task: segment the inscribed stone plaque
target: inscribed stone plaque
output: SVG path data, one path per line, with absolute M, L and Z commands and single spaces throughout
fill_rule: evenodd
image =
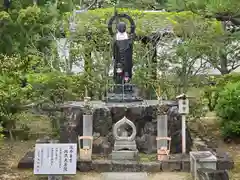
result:
M 159 115 L 157 118 L 157 136 L 160 137 L 168 137 L 168 122 L 167 115 Z M 162 147 L 168 147 L 168 143 L 167 140 L 161 140 L 157 142 L 157 148 L 160 149 Z
M 64 174 L 68 175 L 72 174 L 76 174 L 76 170 L 77 152 L 77 144 L 51 144 L 47 143 L 49 144 L 36 144 L 35 148 L 34 169 L 34 174 L 37 175 L 64 175 Z
M 93 136 L 93 131 L 92 133 L 93 129 L 93 124 L 92 126 L 93 116 L 91 115 L 83 115 L 83 136 Z M 86 146 L 92 147 L 91 146 L 90 142 L 91 143 L 93 143 L 89 140 L 83 139 L 83 147 Z
M 101 176 L 101 180 L 148 180 L 147 173 L 142 173 L 126 172 L 112 172 L 108 173 L 102 173 Z

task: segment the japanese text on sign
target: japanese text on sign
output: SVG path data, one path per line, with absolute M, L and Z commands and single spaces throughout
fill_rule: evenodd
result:
M 76 174 L 76 170 L 77 150 L 77 144 L 36 144 L 35 150 L 34 167 L 34 174 L 50 175 L 52 174 L 57 175 L 62 174 L 60 175 L 69 174 Z

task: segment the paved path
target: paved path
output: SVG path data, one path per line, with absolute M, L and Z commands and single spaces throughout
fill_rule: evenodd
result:
M 101 180 L 147 180 L 148 178 L 148 177 L 147 173 L 134 173 L 128 172 L 130 173 L 115 172 L 111 172 L 109 173 L 102 173 Z
M 148 178 L 145 180 L 191 180 L 190 175 L 189 173 L 185 173 L 169 172 L 162 172 L 160 173 L 148 174 Z M 78 173 L 75 179 L 78 180 L 82 179 L 87 180 L 102 180 L 101 178 L 101 174 L 95 173 L 88 173 L 82 174 L 84 173 Z M 120 172 L 116 174 L 122 175 L 124 174 Z M 130 180 L 136 180 L 132 178 L 131 178 Z M 117 179 L 115 180 L 120 180 L 121 179 Z M 104 179 L 107 180 L 109 179 Z M 112 179 L 114 180 L 116 179 Z M 121 180 L 123 180 L 122 178 Z M 127 178 L 126 180 L 128 180 Z M 139 180 L 141 180 L 140 178 Z

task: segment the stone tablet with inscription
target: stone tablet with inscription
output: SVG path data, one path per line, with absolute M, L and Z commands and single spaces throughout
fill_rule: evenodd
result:
M 101 176 L 101 180 L 148 180 L 147 173 L 143 173 L 127 172 L 112 172 L 108 173 L 102 173 Z
M 77 152 L 77 144 L 51 144 L 47 143 L 49 144 L 36 144 L 35 148 L 34 169 L 34 174 L 37 175 L 71 175 L 76 174 L 76 170 Z

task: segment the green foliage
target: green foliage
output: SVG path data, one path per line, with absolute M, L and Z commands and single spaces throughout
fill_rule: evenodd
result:
M 71 87 L 72 83 L 72 81 L 71 77 L 70 77 L 65 74 L 58 72 L 49 72 L 51 73 L 46 73 L 28 74 L 28 82 L 31 86 L 33 91 L 32 92 L 31 96 L 33 101 L 37 101 L 41 100 L 43 102 L 50 102 L 54 104 L 62 103 L 66 100 L 70 100 L 72 95 L 73 96 Z
M 4 138 L 3 133 L 4 127 L 3 129 L 2 125 L 0 125 L 0 141 Z
M 217 105 L 219 97 L 219 94 L 225 86 L 225 85 L 229 83 L 233 83 L 238 82 L 240 78 L 240 74 L 238 73 L 231 73 L 233 74 L 223 75 L 225 76 L 215 77 L 213 76 L 209 77 L 208 82 L 209 84 L 204 87 L 203 98 L 206 99 L 209 110 L 212 111 L 214 110 L 216 105 Z
M 119 2 L 107 1 L 99 2 L 105 7 L 112 8 L 97 9 L 76 15 L 75 22 L 77 26 L 75 34 L 70 31 L 69 26 L 73 8 L 79 5 L 77 0 L 59 0 L 57 5 L 55 0 L 42 0 L 38 6 L 32 4 L 32 0 L 13 0 L 11 8 L 8 12 L 0 11 L 0 34 L 1 38 L 0 47 L 0 121 L 5 129 L 10 132 L 15 129 L 17 123 L 23 129 L 28 130 L 27 121 L 33 121 L 31 115 L 23 113 L 21 107 L 28 103 L 57 105 L 66 101 L 83 99 L 86 90 L 93 99 L 101 99 L 108 84 L 110 78 L 108 74 L 111 67 L 110 43 L 113 38 L 109 36 L 106 24 L 114 12 L 112 6 L 123 7 L 127 6 L 144 9 L 156 9 L 163 6 L 166 1 L 162 0 L 155 1 L 151 0 L 135 1 L 123 0 Z M 170 99 L 174 98 L 183 86 L 185 92 L 188 85 L 188 78 L 193 75 L 193 65 L 197 58 L 205 56 L 211 57 L 211 63 L 214 67 L 218 65 L 220 53 L 224 54 L 225 46 L 236 38 L 224 33 L 221 23 L 213 19 L 206 20 L 199 14 L 205 11 L 213 13 L 217 11 L 230 11 L 234 3 L 223 2 L 224 6 L 211 3 L 206 4 L 207 1 L 193 1 L 183 4 L 176 3 L 178 7 L 189 11 L 177 12 L 146 12 L 135 9 L 117 9 L 121 13 L 128 13 L 135 21 L 137 26 L 136 33 L 139 38 L 147 36 L 169 26 L 173 27 L 174 32 L 186 42 L 178 47 L 174 56 L 167 56 L 163 55 L 153 62 L 154 46 L 135 42 L 134 49 L 134 60 L 135 68 L 134 82 L 142 89 L 147 90 L 151 97 L 156 98 L 152 94 L 154 89 L 157 96 L 163 95 Z M 61 36 L 59 27 L 63 27 L 67 39 L 70 43 L 70 60 L 61 60 L 57 54 L 56 39 Z M 206 97 L 210 100 L 214 99 L 214 105 L 217 101 L 218 92 L 224 85 L 224 80 L 219 80 L 216 89 L 207 90 Z M 165 61 L 168 60 L 174 64 L 180 64 L 182 68 L 173 68 L 170 73 L 162 74 L 160 78 L 153 76 L 153 72 L 164 71 L 169 67 Z M 75 75 L 71 74 L 72 66 L 84 60 L 84 73 Z M 201 114 L 196 109 L 201 109 L 202 105 L 200 101 L 195 101 L 191 113 L 195 117 Z M 23 78 L 27 78 L 27 86 L 21 87 Z M 84 1 L 80 8 L 89 3 Z M 28 120 L 21 124 L 22 119 Z M 161 61 L 160 65 L 155 62 Z
M 190 20 L 194 20 L 203 21 L 200 16 L 199 16 L 189 11 L 179 12 L 146 12 L 134 9 L 128 9 L 124 8 L 122 9 L 118 9 L 118 13 L 125 13 L 131 16 L 135 21 L 137 26 L 136 31 L 137 35 L 147 35 L 153 33 L 162 28 L 165 28 L 169 26 L 176 27 L 181 23 L 185 22 L 190 22 Z M 91 10 L 83 14 L 79 14 L 77 22 L 78 26 L 78 32 L 81 33 L 89 32 L 94 33 L 99 33 L 103 34 L 107 36 L 108 34 L 106 24 L 111 16 L 113 16 L 114 13 L 112 8 L 101 9 Z M 220 24 L 213 20 L 208 20 L 208 24 L 209 28 L 213 28 L 216 24 Z M 175 31 L 178 31 L 177 27 Z
M 227 137 L 231 137 L 235 138 L 240 136 L 240 118 L 239 120 L 240 114 L 240 82 L 236 82 L 234 83 L 228 83 L 224 88 L 219 94 L 219 97 L 218 102 L 216 106 L 216 111 L 217 115 L 221 118 L 222 122 L 221 127 L 222 125 L 222 131 L 224 136 Z
M 225 87 L 223 91 L 219 93 L 219 97 L 218 102 L 216 108 L 217 115 L 224 119 L 224 120 L 228 120 L 231 121 L 231 120 L 235 121 L 239 121 L 240 109 L 240 95 L 239 97 L 240 91 L 240 83 L 238 82 L 236 83 L 228 83 Z
M 31 86 L 27 86 L 23 88 L 21 88 L 21 81 L 20 74 L 21 76 L 20 70 L 24 69 L 25 65 L 22 60 L 18 56 L 12 57 L 4 56 L 0 56 L 0 63 L 1 61 L 0 70 L 0 100 L 1 98 L 0 107 L 0 122 L 3 126 L 6 129 L 10 131 L 14 128 L 15 124 L 15 122 L 14 115 L 18 112 L 21 105 L 25 103 L 27 93 L 31 90 Z
M 225 13 L 233 14 L 238 13 L 239 1 L 237 0 L 209 0 L 168 0 L 167 5 L 169 10 L 177 11 L 180 10 L 190 10 L 196 13 L 198 13 L 210 15 L 220 13 Z
M 33 54 L 42 55 L 38 52 L 44 52 L 49 46 L 52 39 L 51 34 L 55 34 L 58 29 L 59 22 L 57 21 L 58 17 L 58 12 L 56 8 L 54 10 L 54 6 L 48 5 L 43 7 L 33 6 L 29 6 L 24 9 L 18 10 L 14 9 L 8 12 L 2 11 L 0 13 L 0 20 L 4 23 L 1 23 L 1 27 L 0 34 L 2 38 L 0 45 L 0 53 L 5 54 L 11 55 L 15 54 L 19 54 L 22 56 Z
M 187 38 L 191 38 L 197 35 L 200 37 L 204 31 L 215 32 L 219 34 L 222 33 L 221 24 L 214 20 L 209 20 L 205 23 L 205 19 L 189 11 L 181 12 L 146 12 L 134 9 L 118 9 L 118 13 L 125 13 L 130 15 L 136 23 L 136 33 L 139 38 L 147 36 L 159 31 L 159 29 L 164 29 L 167 27 L 172 27 L 176 35 L 180 36 L 187 42 L 179 48 L 176 57 L 167 57 L 163 56 L 159 57 L 160 61 L 165 61 L 160 65 L 152 62 L 152 58 L 154 51 L 154 47 L 151 45 L 145 45 L 135 42 L 134 51 L 135 51 L 134 58 L 134 64 L 137 64 L 134 79 L 135 83 L 144 89 L 149 89 L 148 94 L 153 94 L 152 88 L 157 89 L 160 84 L 161 90 L 167 97 L 171 98 L 182 91 L 175 87 L 178 86 L 185 86 L 184 91 L 186 91 L 187 79 L 191 74 L 193 65 L 198 57 L 195 51 L 191 50 L 191 40 L 187 41 Z M 79 43 L 83 44 L 84 47 L 90 47 L 100 52 L 110 50 L 109 43 L 112 39 L 109 35 L 106 26 L 109 19 L 114 13 L 112 8 L 107 8 L 105 9 L 100 9 L 92 10 L 78 16 L 76 21 L 78 25 L 76 35 Z M 181 64 L 183 68 L 175 70 L 171 73 L 179 72 L 173 77 L 174 81 L 168 80 L 169 78 L 167 74 L 162 81 L 154 79 L 152 73 L 149 73 L 157 70 L 164 71 L 163 67 L 169 67 L 165 60 L 169 60 L 172 64 Z M 176 81 L 176 77 L 181 77 L 177 83 Z M 104 59 L 110 58 L 108 54 Z M 90 39 L 85 38 L 90 36 Z M 175 94 L 171 91 L 176 91 Z M 169 91 L 170 86 L 172 90 Z M 192 67 L 188 67 L 189 64 Z
M 200 118 L 205 116 L 207 112 L 204 108 L 205 105 L 204 104 L 202 99 L 198 97 L 197 97 L 193 99 L 190 99 L 190 105 L 189 109 L 190 111 L 189 116 L 192 117 L 193 120 L 199 120 Z
M 154 9 L 152 10 L 162 9 L 165 5 L 166 0 L 105 0 L 103 1 L 102 2 L 102 7 L 106 8 L 107 7 L 112 7 L 114 5 L 121 8 L 133 7 L 137 9 L 144 9 L 149 10 Z
M 238 55 L 239 49 L 239 44 L 235 43 L 240 39 L 239 32 L 226 32 L 222 23 L 222 25 L 218 23 L 215 28 L 208 28 L 207 18 L 211 19 L 215 18 L 222 19 L 222 21 L 228 20 L 228 16 L 235 19 L 230 21 L 235 23 L 239 22 L 239 13 L 238 9 L 240 8 L 238 0 L 227 0 L 229 1 L 221 0 L 215 0 L 211 1 L 207 0 L 192 0 L 188 1 L 184 0 L 169 0 L 168 3 L 169 10 L 182 11 L 190 11 L 201 16 L 205 18 L 205 21 L 198 23 L 198 30 L 191 39 L 188 39 L 188 50 L 211 64 L 212 67 L 218 70 L 223 74 L 227 74 L 231 72 L 237 68 L 240 62 Z M 192 27 L 189 25 L 185 27 Z

